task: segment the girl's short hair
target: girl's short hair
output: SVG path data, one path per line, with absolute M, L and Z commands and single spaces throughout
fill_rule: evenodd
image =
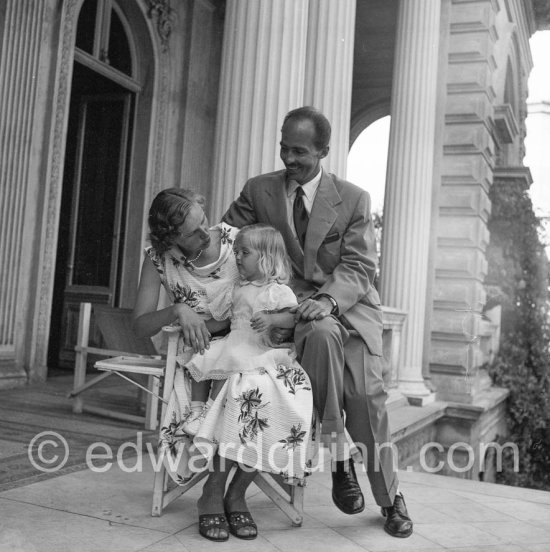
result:
M 290 280 L 292 273 L 290 261 L 286 249 L 283 237 L 280 232 L 271 226 L 266 224 L 256 224 L 243 227 L 236 236 L 236 243 L 246 236 L 249 241 L 250 247 L 259 253 L 259 269 L 267 283 L 274 281 L 281 284 L 287 284 Z
M 148 221 L 150 232 L 149 236 L 151 243 L 158 254 L 162 254 L 172 247 L 180 231 L 181 227 L 193 206 L 197 205 L 204 209 L 205 200 L 203 196 L 191 190 L 176 188 L 169 188 L 163 190 L 157 194 L 150 207 Z

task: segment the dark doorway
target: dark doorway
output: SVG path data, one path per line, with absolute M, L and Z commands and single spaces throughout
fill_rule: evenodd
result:
M 117 306 L 117 290 L 119 286 L 119 271 L 124 242 L 124 219 L 134 94 L 120 85 L 75 61 L 73 77 L 67 138 L 57 256 L 48 359 L 49 367 L 73 368 L 74 362 L 74 349 L 78 326 L 78 315 L 80 302 L 86 301 Z

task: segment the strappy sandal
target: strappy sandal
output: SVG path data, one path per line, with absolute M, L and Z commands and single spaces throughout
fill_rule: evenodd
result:
M 257 536 L 257 526 L 249 511 L 235 512 L 230 512 L 226 511 L 227 520 L 229 525 L 229 530 L 232 535 L 243 540 L 254 540 Z M 255 529 L 255 533 L 246 535 L 239 534 L 239 530 L 245 527 L 251 527 Z
M 227 522 L 227 520 L 224 514 L 201 514 L 199 517 L 199 531 L 200 535 L 209 540 L 219 542 L 227 541 L 229 538 L 229 534 L 230 528 Z M 214 528 L 225 529 L 226 535 L 222 537 L 213 537 L 208 535 L 208 531 Z

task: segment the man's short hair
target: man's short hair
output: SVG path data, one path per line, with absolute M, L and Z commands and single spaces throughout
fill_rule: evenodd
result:
M 287 113 L 283 122 L 283 126 L 289 120 L 307 120 L 311 121 L 315 129 L 315 138 L 314 143 L 317 149 L 320 150 L 329 146 L 331 134 L 331 127 L 330 123 L 324 114 L 316 108 L 311 106 L 306 106 L 294 109 Z

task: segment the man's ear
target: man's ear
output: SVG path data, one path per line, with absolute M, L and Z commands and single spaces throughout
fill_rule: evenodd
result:
M 324 158 L 328 155 L 330 147 L 328 146 L 326 146 L 319 151 L 319 155 L 318 155 L 320 159 Z

